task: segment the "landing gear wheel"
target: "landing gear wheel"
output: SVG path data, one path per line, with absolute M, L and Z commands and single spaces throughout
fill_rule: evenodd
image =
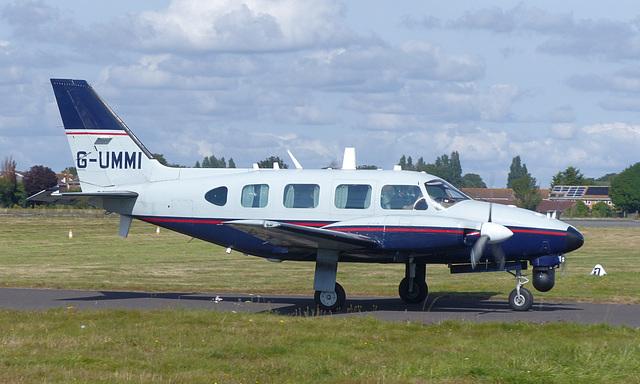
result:
M 409 278 L 405 277 L 399 285 L 399 294 L 401 299 L 406 303 L 418 303 L 423 302 L 426 298 L 428 294 L 428 287 L 426 282 L 419 279 L 413 278 L 413 286 L 410 292 L 409 289 Z
M 515 311 L 528 311 L 532 307 L 533 303 L 533 295 L 528 289 L 521 287 L 519 290 L 520 292 L 518 293 L 518 289 L 514 289 L 509 296 L 509 304 L 511 308 Z
M 346 296 L 345 292 L 342 286 L 338 283 L 335 283 L 335 292 L 327 291 L 316 291 L 314 297 L 316 303 L 320 309 L 327 311 L 334 311 L 339 309 L 343 306 L 345 302 Z

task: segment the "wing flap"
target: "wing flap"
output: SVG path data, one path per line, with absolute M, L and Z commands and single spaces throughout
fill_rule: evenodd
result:
M 236 220 L 223 223 L 227 225 L 277 246 L 285 248 L 306 248 L 310 249 L 349 250 L 368 248 L 376 248 L 379 243 L 369 238 L 353 234 L 326 229 L 309 227 L 298 225 L 266 220 Z

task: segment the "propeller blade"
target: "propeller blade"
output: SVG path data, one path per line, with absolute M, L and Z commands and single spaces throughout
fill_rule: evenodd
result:
M 483 235 L 478 238 L 478 239 L 471 249 L 471 258 L 470 256 L 472 268 L 475 269 L 476 266 L 480 259 L 481 259 L 484 247 L 488 241 L 489 240 L 489 236 Z
M 505 261 L 506 257 L 504 252 L 502 248 L 498 243 L 493 243 L 495 244 L 491 244 L 492 253 L 493 253 L 496 264 L 498 265 L 500 270 L 504 269 Z

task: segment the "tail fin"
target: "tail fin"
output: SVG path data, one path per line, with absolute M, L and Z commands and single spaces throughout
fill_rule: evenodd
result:
M 88 192 L 101 190 L 106 187 L 143 183 L 151 180 L 152 174 L 160 175 L 164 167 L 158 163 L 140 141 L 85 80 L 51 79 L 52 85 L 71 150 L 73 155 L 83 191 Z

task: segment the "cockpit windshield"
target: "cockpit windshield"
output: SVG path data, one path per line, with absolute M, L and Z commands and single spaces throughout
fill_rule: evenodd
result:
M 470 199 L 469 197 L 444 180 L 435 179 L 425 183 L 425 187 L 430 198 L 439 205 L 444 208 L 448 208 L 461 201 Z

